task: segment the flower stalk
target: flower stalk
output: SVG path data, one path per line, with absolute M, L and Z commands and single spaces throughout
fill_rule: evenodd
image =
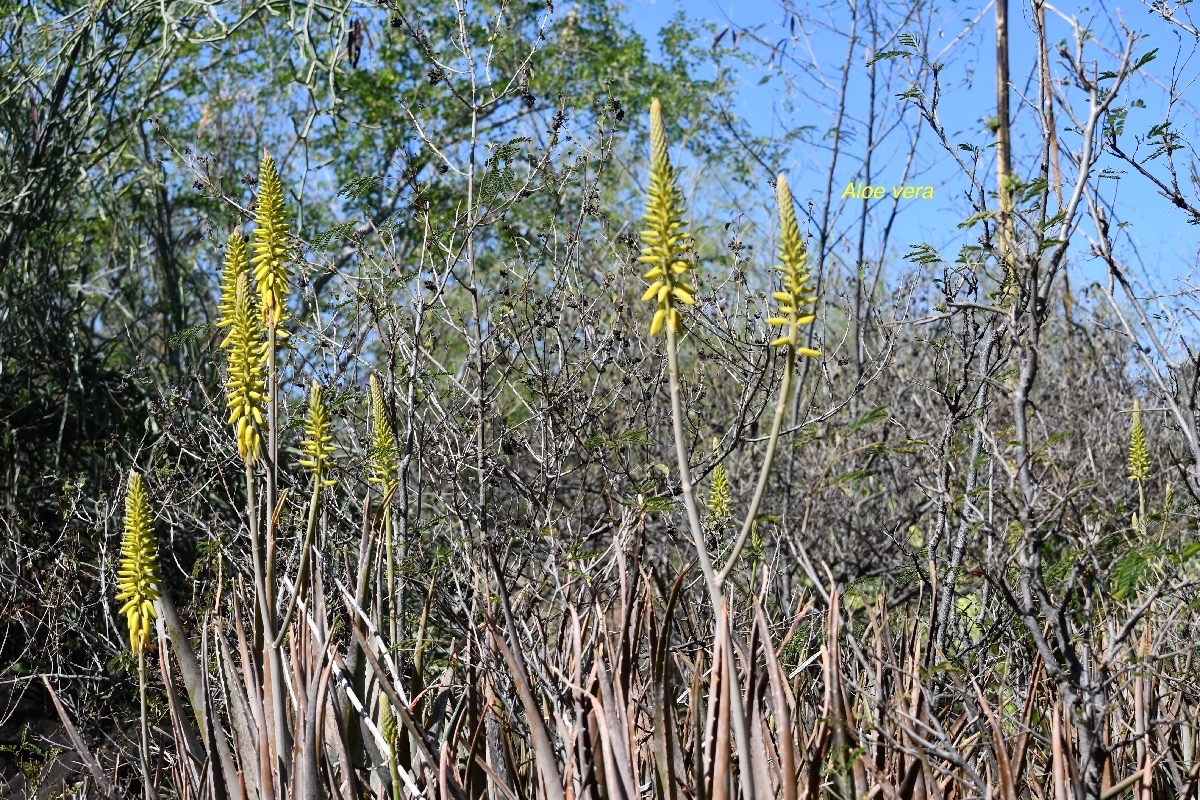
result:
M 799 328 L 813 323 L 815 315 L 808 310 L 815 302 L 815 296 L 809 294 L 806 285 L 811 277 L 807 267 L 807 252 L 800 234 L 795 215 L 792 195 L 784 175 L 780 174 L 777 180 L 777 199 L 780 221 L 779 264 L 777 268 L 781 274 L 782 290 L 773 293 L 774 299 L 779 302 L 779 315 L 768 319 L 768 325 L 783 327 L 786 331 L 772 342 L 772 346 L 785 348 L 784 370 L 767 446 L 755 491 L 744 519 L 741 530 L 724 567 L 716 577 L 721 586 L 727 580 L 747 542 L 751 538 L 777 450 L 783 420 L 792 388 L 797 355 L 818 358 L 820 351 L 798 345 Z

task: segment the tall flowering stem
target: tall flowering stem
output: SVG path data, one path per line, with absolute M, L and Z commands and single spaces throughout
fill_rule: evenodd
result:
M 332 466 L 333 436 L 329 412 L 324 402 L 321 386 L 313 380 L 310 391 L 308 415 L 305 424 L 306 437 L 300 445 L 305 457 L 298 464 L 312 472 L 315 486 L 332 486 L 336 482 L 325 477 L 327 470 Z
M 779 305 L 779 315 L 767 319 L 768 325 L 784 327 L 784 334 L 772 341 L 772 346 L 785 349 L 784 374 L 781 383 L 767 447 L 757 485 L 739 535 L 724 567 L 718 575 L 718 583 L 723 584 L 728 578 L 752 533 L 776 453 L 784 416 L 794 377 L 796 356 L 818 357 L 819 351 L 798 345 L 799 328 L 813 323 L 814 315 L 809 310 L 817 298 L 808 293 L 806 285 L 811 276 L 807 269 L 807 253 L 801 238 L 793 207 L 793 199 L 785 177 L 781 173 L 777 180 L 777 199 L 780 223 L 779 255 L 782 290 L 772 293 Z
M 398 484 L 398 463 L 396 441 L 388 416 L 382 390 L 376 376 L 372 374 L 370 378 L 369 392 L 373 431 L 372 445 L 369 464 L 371 474 L 369 481 L 380 485 L 383 491 L 383 508 L 386 569 L 386 596 L 385 600 L 389 634 L 394 645 L 398 640 L 398 624 L 395 599 L 396 595 L 394 524 L 389 504 Z
M 683 202 L 674 171 L 669 162 L 667 143 L 659 100 L 653 99 L 651 106 L 651 174 L 647 197 L 646 229 L 642 231 L 643 253 L 639 260 L 650 268 L 643 277 L 650 282 L 642 300 L 653 300 L 657 306 L 650 328 L 651 337 L 665 329 L 673 430 L 681 490 L 698 561 L 713 607 L 716 620 L 716 646 L 723 655 L 729 679 L 718 680 L 719 704 L 728 703 L 738 752 L 745 760 L 750 758 L 750 741 L 742 706 L 740 681 L 729 655 L 732 651 L 729 623 L 729 604 L 722 591 L 705 544 L 702 524 L 690 472 L 683 421 L 684 413 L 679 377 L 678 347 L 679 315 L 676 302 L 693 305 L 695 289 L 682 278 L 693 266 L 685 258 L 690 237 L 683 229 Z M 743 800 L 755 799 L 754 779 L 750 770 L 740 770 Z
M 335 481 L 324 476 L 333 464 L 333 434 L 329 411 L 324 401 L 321 386 L 314 380 L 311 385 L 308 412 L 305 423 L 305 438 L 301 443 L 301 450 L 304 455 L 299 464 L 313 474 L 313 489 L 310 501 L 306 532 L 293 593 L 279 628 L 273 647 L 278 647 L 287 634 L 299 599 L 307 590 L 305 581 L 308 574 L 312 548 L 317 526 L 321 489 L 335 485 Z

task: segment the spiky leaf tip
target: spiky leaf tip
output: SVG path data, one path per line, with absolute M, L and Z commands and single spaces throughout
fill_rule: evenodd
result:
M 802 356 L 819 357 L 821 352 L 810 348 L 798 346 L 798 329 L 812 323 L 815 317 L 811 311 L 816 298 L 806 284 L 812 278 L 807 268 L 807 252 L 796 220 L 791 193 L 784 175 L 780 174 L 777 181 L 777 197 L 780 219 L 779 264 L 777 268 L 781 274 L 782 291 L 773 292 L 773 297 L 779 304 L 779 315 L 767 319 L 768 325 L 783 327 L 782 335 L 772 341 L 772 345 L 789 347 Z
M 396 454 L 396 440 L 389 422 L 382 391 L 375 375 L 370 375 L 370 400 L 373 428 L 372 447 L 370 457 L 371 481 L 383 485 L 385 492 L 397 483 L 398 462 Z
M 1147 444 L 1142 419 L 1139 401 L 1135 399 L 1133 409 L 1130 437 L 1129 480 L 1142 481 L 1148 480 L 1150 476 L 1150 462 Z
M 286 316 L 286 302 L 289 291 L 288 285 L 290 277 L 288 242 L 288 235 L 282 185 L 274 160 L 265 150 L 260 165 L 255 219 L 256 227 L 252 243 L 254 255 L 251 261 L 264 317 L 276 330 L 276 335 L 281 338 L 287 336 L 282 329 Z
M 154 604 L 160 597 L 156 547 L 150 525 L 150 509 L 142 476 L 131 469 L 126 497 L 125 529 L 123 535 L 120 566 L 118 572 L 116 601 L 125 601 L 119 612 L 125 616 L 129 632 L 131 648 L 136 655 L 142 653 L 150 637 L 152 622 L 156 615 Z
M 645 229 L 640 232 L 643 245 L 639 262 L 649 267 L 643 277 L 649 284 L 642 297 L 642 301 L 654 301 L 657 307 L 651 322 L 650 335 L 657 335 L 665 324 L 672 333 L 678 330 L 680 317 L 675 302 L 694 305 L 696 289 L 684 280 L 684 275 L 694 266 L 686 258 L 691 248 L 691 236 L 683 228 L 684 200 L 675 172 L 670 162 L 660 102 L 653 98 L 650 111 L 651 133 L 651 168 L 644 221 Z
M 268 345 L 264 338 L 261 316 L 257 312 L 251 299 L 247 274 L 243 273 L 237 277 L 233 320 L 224 344 L 228 355 L 228 372 L 226 385 L 227 405 L 230 412 L 229 423 L 235 427 L 240 456 L 248 463 L 258 460 L 261 453 L 261 430 L 265 423 L 264 411 L 266 400 L 265 377 L 265 364 L 268 353 Z
M 323 486 L 331 486 L 336 482 L 323 477 L 332 465 L 333 435 L 328 409 L 323 401 L 321 386 L 314 380 L 311 386 L 308 413 L 305 424 L 306 437 L 300 445 L 305 457 L 299 461 L 300 465 L 312 471 L 316 480 Z

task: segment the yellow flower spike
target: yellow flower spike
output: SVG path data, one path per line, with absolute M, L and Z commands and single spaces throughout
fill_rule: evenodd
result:
M 708 499 L 708 509 L 712 517 L 717 520 L 727 520 L 732 514 L 732 503 L 731 490 L 726 470 L 723 464 L 719 463 L 712 471 L 711 488 Z M 719 452 L 719 440 L 714 437 L 712 441 L 713 452 Z
M 314 380 L 311 386 L 308 413 L 305 424 L 306 437 L 301 444 L 301 449 L 305 456 L 298 464 L 312 471 L 316 480 L 326 487 L 334 485 L 335 480 L 323 478 L 324 472 L 332 466 L 333 436 L 328 410 L 323 400 L 321 386 Z
M 276 330 L 277 338 L 287 338 L 282 326 L 286 318 L 286 302 L 288 291 L 289 270 L 288 233 L 285 215 L 282 184 L 273 158 L 265 151 L 260 166 L 258 195 L 255 211 L 256 228 L 252 246 L 255 256 L 251 259 L 263 314 Z
M 116 600 L 125 602 L 119 612 L 126 616 L 132 650 L 136 654 L 141 653 L 149 641 L 152 621 L 156 616 L 154 602 L 160 598 L 156 548 L 150 526 L 150 511 L 142 476 L 131 469 L 126 500 L 125 528 L 122 543 L 121 561 L 118 573 Z
M 786 333 L 772 341 L 772 346 L 787 346 L 795 349 L 796 354 L 811 357 L 820 357 L 820 352 L 811 348 L 798 346 L 798 328 L 812 323 L 815 317 L 807 307 L 815 303 L 815 296 L 802 293 L 811 276 L 806 268 L 807 252 L 800 234 L 793 207 L 793 200 L 785 176 L 780 173 L 777 183 L 777 196 L 780 218 L 779 270 L 781 274 L 782 291 L 773 291 L 772 296 L 779 304 L 780 316 L 769 317 L 766 322 L 770 326 L 786 328 Z
M 1129 459 L 1129 480 L 1144 481 L 1150 478 L 1150 462 L 1147 444 L 1143 426 L 1139 400 L 1134 400 L 1130 439 L 1131 444 Z
M 389 423 L 385 408 L 383 395 L 375 375 L 370 376 L 370 401 L 374 431 L 370 462 L 372 475 L 368 480 L 383 485 L 385 492 L 397 483 L 398 463 L 396 453 L 396 441 Z
M 230 411 L 229 424 L 234 425 L 241 457 L 248 463 L 255 461 L 261 454 L 261 437 L 259 431 L 264 425 L 265 390 L 264 386 L 267 349 L 261 319 L 251 300 L 247 273 L 237 277 L 233 317 L 229 333 L 223 345 L 228 352 L 227 405 Z
M 233 324 L 237 278 L 248 270 L 248 263 L 245 242 L 239 229 L 235 229 L 230 236 L 226 249 L 221 286 L 221 295 L 219 305 L 219 319 L 216 325 L 221 328 L 229 327 Z
M 676 300 L 689 305 L 694 304 L 695 289 L 683 282 L 681 276 L 694 266 L 683 258 L 690 250 L 690 234 L 683 230 L 683 197 L 670 162 L 660 103 L 656 97 L 651 102 L 650 114 L 651 164 L 644 223 L 646 227 L 641 233 L 643 245 L 638 261 L 650 267 L 642 277 L 651 283 L 642 296 L 642 301 L 654 301 L 657 306 L 650 328 L 650 336 L 658 335 L 665 323 L 671 331 L 677 331 L 680 318 L 673 304 Z

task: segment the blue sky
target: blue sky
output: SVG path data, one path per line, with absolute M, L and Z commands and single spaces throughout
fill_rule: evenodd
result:
M 1101 2 L 1087 8 L 1081 5 L 1057 7 L 1061 15 L 1078 17 L 1096 38 L 1085 50 L 1085 57 L 1098 61 L 1100 70 L 1114 66 L 1123 40 L 1120 23 L 1148 37 L 1134 44 L 1134 55 L 1158 48 L 1158 57 L 1133 79 L 1125 97 L 1142 98 L 1146 107 L 1130 109 L 1123 142 L 1128 152 L 1134 145 L 1133 133 L 1143 133 L 1168 115 L 1166 86 L 1176 83 L 1179 96 L 1170 109 L 1170 118 L 1189 142 L 1198 125 L 1190 87 L 1200 66 L 1195 40 L 1137 3 Z M 847 56 L 848 3 L 837 1 L 799 11 L 818 22 L 800 22 L 794 34 L 780 3 L 769 0 L 734 2 L 715 0 L 626 0 L 625 13 L 636 30 L 656 49 L 657 31 L 682 9 L 693 19 L 756 29 L 766 42 L 785 42 L 797 59 L 783 66 L 795 81 L 793 89 L 829 100 L 837 95 L 817 79 L 834 75 Z M 985 146 L 992 140 L 982 121 L 995 113 L 994 10 L 991 5 L 950 3 L 928 16 L 929 50 L 944 66 L 939 113 L 950 141 Z M 1196 260 L 1197 229 L 1141 176 L 1128 169 L 1119 180 L 1102 180 L 1101 196 L 1114 204 L 1130 238 L 1120 242 L 1120 254 L 1164 289 L 1190 274 Z M 962 244 L 978 235 L 978 229 L 968 234 L 955 226 L 971 213 L 963 193 L 968 183 L 960 168 L 926 127 L 921 133 L 914 163 L 921 175 L 908 183 L 934 186 L 935 200 L 901 200 L 885 262 L 906 251 L 911 243 L 927 241 L 951 261 Z M 763 45 L 740 45 L 764 56 L 739 69 L 738 111 L 758 133 L 774 136 L 794 125 L 811 124 L 823 131 L 833 123 L 830 115 L 797 95 L 791 111 L 783 106 L 789 98 L 779 66 L 768 70 Z M 1020 95 L 1037 102 L 1033 73 L 1035 42 L 1028 4 L 1010 3 L 1011 75 L 1016 88 L 1010 100 L 1015 116 L 1014 162 L 1028 176 L 1040 138 L 1030 138 L 1032 114 Z M 822 200 L 829 155 L 827 148 L 799 146 L 784 169 L 800 205 Z M 904 149 L 919 121 L 914 107 L 903 113 L 910 127 L 895 131 L 877 164 L 872 183 L 890 188 L 901 181 Z M 1066 74 L 1055 51 L 1061 39 L 1073 48 L 1073 34 L 1067 20 L 1047 9 L 1051 60 L 1058 76 Z M 1103 275 L 1087 254 L 1085 237 L 1071 255 L 1073 285 Z M 861 176 L 862 160 L 851 142 L 835 173 L 835 198 L 848 181 Z M 848 90 L 861 98 L 867 89 L 864 46 Z M 1189 146 L 1178 166 L 1184 195 L 1195 196 L 1195 188 L 1187 185 Z M 859 204 L 847 206 L 838 227 L 857 229 Z M 994 151 L 988 150 L 979 168 L 995 188 Z M 1069 122 L 1060 113 L 1058 126 L 1063 143 L 1072 143 Z M 1106 155 L 1099 167 L 1122 168 L 1117 159 Z M 902 57 L 885 65 L 890 69 L 908 69 Z M 903 4 L 879 3 L 885 15 Z M 852 120 L 848 127 L 862 136 L 863 124 Z M 868 226 L 882 227 L 884 220 L 875 214 Z M 1165 176 L 1160 158 L 1151 169 Z M 1081 226 L 1084 235 L 1092 232 L 1090 219 Z

